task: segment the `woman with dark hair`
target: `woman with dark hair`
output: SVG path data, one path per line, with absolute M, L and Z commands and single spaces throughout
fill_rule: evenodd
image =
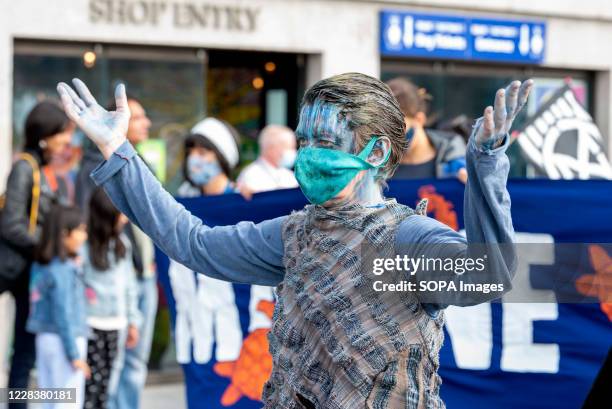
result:
M 70 144 L 71 138 L 75 128 L 74 124 L 66 115 L 60 105 L 50 101 L 42 101 L 35 106 L 26 118 L 24 151 L 33 153 L 37 155 L 37 159 L 43 164 L 47 163 L 56 155 L 61 152 Z
M 27 117 L 25 125 L 25 141 L 24 150 L 18 157 L 11 170 L 7 183 L 4 206 L 0 223 L 0 291 L 7 290 L 14 295 L 16 306 L 16 313 L 14 327 L 14 347 L 8 384 L 9 388 L 25 388 L 28 384 L 29 373 L 34 363 L 34 337 L 24 329 L 29 310 L 28 295 L 29 272 L 35 248 L 40 241 L 41 228 L 53 203 L 66 195 L 52 180 L 52 174 L 45 172 L 43 168 L 54 156 L 62 153 L 70 143 L 75 127 L 59 105 L 50 101 L 43 101 L 36 105 Z M 11 404 L 10 408 L 25 407 L 25 404 Z
M 231 178 L 231 173 L 238 163 L 239 157 L 238 149 L 239 135 L 235 128 L 226 122 L 213 118 L 206 118 L 194 126 L 185 140 L 184 147 L 185 156 L 183 164 L 183 170 L 185 181 L 179 188 L 177 192 L 179 196 L 190 197 L 205 195 L 214 195 L 237 192 Z
M 85 360 L 88 329 L 85 318 L 85 292 L 80 264 L 78 256 L 82 246 L 87 239 L 87 233 L 82 214 L 78 208 L 72 206 L 54 205 L 42 230 L 41 243 L 37 250 L 36 261 L 32 266 L 30 289 L 30 313 L 27 323 L 27 330 L 35 335 L 37 374 L 37 385 L 41 388 L 74 388 L 75 392 L 76 405 L 70 407 L 82 408 L 84 379 L 92 374 Z M 52 404 L 44 407 L 51 408 L 65 407 L 60 404 Z
M 110 398 L 114 398 L 120 374 L 121 365 L 125 351 L 125 347 L 132 348 L 137 344 L 139 336 L 138 328 L 141 319 L 137 304 L 138 292 L 135 271 L 132 262 L 130 241 L 122 232 L 128 221 L 127 217 L 117 210 L 101 187 L 92 192 L 89 203 L 88 220 L 88 232 L 89 240 L 84 252 L 83 265 L 87 299 L 87 323 L 92 330 L 87 349 L 87 362 L 96 375 L 87 381 L 84 408 L 103 409 L 107 407 Z M 127 333 L 127 342 L 123 342 Z

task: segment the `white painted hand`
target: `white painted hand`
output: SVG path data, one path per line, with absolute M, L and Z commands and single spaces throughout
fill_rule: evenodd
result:
M 486 151 L 499 147 L 510 130 L 513 122 L 517 115 L 525 104 L 533 85 L 533 80 L 530 79 L 522 83 L 519 81 L 514 81 L 505 89 L 499 89 L 496 94 L 494 108 L 490 106 L 485 108 L 483 116 L 477 122 L 471 137 L 472 142 L 481 150 Z
M 67 84 L 62 82 L 58 84 L 57 89 L 60 96 L 66 113 L 97 146 L 107 160 L 125 140 L 130 116 L 125 87 L 123 84 L 119 84 L 115 91 L 116 111 L 110 112 L 101 107 L 96 101 L 85 84 L 81 80 L 74 78 L 73 82 L 78 94 Z

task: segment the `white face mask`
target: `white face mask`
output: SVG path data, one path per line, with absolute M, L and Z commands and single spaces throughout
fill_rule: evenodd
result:
M 296 150 L 290 149 L 292 150 L 285 150 L 282 155 L 280 163 L 281 166 L 285 168 L 289 169 L 293 168 L 296 158 L 297 154 Z

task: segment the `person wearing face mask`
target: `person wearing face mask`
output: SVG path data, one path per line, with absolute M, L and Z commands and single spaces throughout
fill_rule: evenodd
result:
M 197 334 L 201 345 L 205 346 L 198 349 L 198 356 L 201 361 L 207 362 L 212 358 L 214 345 L 215 370 L 224 373 L 233 366 L 239 355 L 243 336 L 240 325 L 239 314 L 235 301 L 235 293 L 231 283 L 206 276 L 197 275 L 192 269 L 171 258 L 168 273 L 174 294 L 182 291 L 193 292 L 197 281 L 198 295 L 203 302 L 197 313 L 202 324 Z M 185 141 L 184 175 L 186 180 L 178 189 L 178 196 L 189 197 L 208 196 L 238 193 L 235 185 L 230 178 L 230 174 L 240 161 L 238 149 L 239 135 L 236 129 L 227 122 L 210 117 L 201 121 L 194 126 Z M 189 306 L 181 303 L 189 297 L 176 296 L 178 311 Z M 183 324 L 180 320 L 188 314 L 178 314 L 175 331 L 179 332 Z M 177 342 L 181 342 L 184 337 L 177 336 Z
M 205 195 L 215 195 L 237 192 L 236 187 L 230 178 L 232 170 L 237 166 L 239 159 L 238 146 L 239 136 L 234 127 L 224 121 L 209 117 L 196 124 L 186 138 L 184 144 L 185 157 L 183 163 L 183 170 L 185 181 L 178 189 L 177 195 L 183 197 L 195 197 Z
M 408 146 L 392 179 L 410 179 L 455 177 L 463 183 L 467 181 L 467 172 L 465 162 L 466 146 L 462 137 L 456 133 L 424 128 L 427 121 L 428 100 L 430 97 L 423 88 L 419 88 L 405 78 L 396 78 L 387 82 L 403 113 L 406 126 L 406 139 Z
M 516 116 L 525 104 L 534 81 L 515 81 L 496 93 L 494 106 L 487 106 L 475 125 L 468 144 L 466 166 L 470 175 L 465 188 L 465 236 L 423 214 L 423 206 L 414 210 L 382 195 L 385 183 L 400 162 L 407 144 L 404 116 L 389 87 L 377 79 L 360 73 L 346 73 L 323 79 L 306 91 L 302 101 L 296 133 L 300 147 L 295 164 L 296 178 L 306 198 L 312 203 L 299 211 L 258 223 L 248 222 L 210 228 L 183 207 L 161 187 L 124 138 L 129 115 L 124 86 L 116 87 L 117 112 L 109 113 L 99 107 L 83 82 L 74 80 L 78 94 L 64 82 L 57 86 L 67 112 L 101 150 L 107 161 L 91 175 L 106 191 L 120 210 L 149 234 L 165 253 L 192 270 L 220 280 L 277 287 L 278 298 L 268 339 L 273 362 L 271 375 L 262 392 L 265 408 L 445 407 L 440 395 L 439 354 L 443 339 L 444 309 L 450 305 L 473 305 L 501 297 L 501 293 L 400 292 L 395 299 L 369 285 L 374 278 L 368 260 L 422 257 L 463 261 L 471 256 L 474 243 L 505 244 L 486 260 L 492 267 L 484 278 L 476 274 L 446 271 L 445 281 L 470 283 L 495 282 L 508 289 L 517 267 L 507 182 L 509 162 L 505 152 L 510 142 L 509 131 Z M 389 273 L 408 278 L 407 272 L 393 268 Z
M 13 165 L 8 178 L 0 220 L 0 292 L 9 291 L 15 298 L 15 313 L 13 347 L 8 385 L 11 388 L 26 388 L 35 358 L 34 335 L 27 332 L 25 326 L 29 311 L 29 293 L 30 269 L 36 249 L 40 242 L 42 228 L 54 203 L 68 204 L 67 193 L 61 184 L 53 183 L 55 179 L 53 172 L 47 172 L 45 168 L 55 157 L 65 151 L 70 144 L 75 127 L 73 122 L 67 117 L 60 105 L 51 101 L 44 101 L 37 104 L 28 115 L 25 124 L 25 147 Z M 10 403 L 9 408 L 26 408 L 26 403 Z
M 296 188 L 298 184 L 292 171 L 295 162 L 296 154 L 296 141 L 295 134 L 288 127 L 277 125 L 268 125 L 261 132 L 259 138 L 259 156 L 256 161 L 245 167 L 238 177 L 238 185 L 244 185 L 254 193 L 279 189 Z

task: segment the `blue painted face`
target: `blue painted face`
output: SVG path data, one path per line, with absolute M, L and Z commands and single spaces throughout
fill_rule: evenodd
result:
M 354 132 L 349 129 L 347 118 L 343 117 L 338 106 L 333 104 L 317 101 L 312 104 L 303 106 L 296 131 L 297 140 L 299 148 L 306 147 L 315 147 L 339 150 L 349 153 L 354 153 L 355 136 Z
M 349 127 L 349 120 L 341 112 L 340 107 L 334 104 L 316 101 L 311 104 L 303 106 L 296 132 L 297 140 L 300 150 L 296 164 L 296 175 L 302 189 L 306 195 L 313 203 L 342 202 L 378 203 L 382 201 L 380 186 L 375 181 L 375 177 L 378 167 L 383 166 L 389 156 L 390 151 L 383 149 L 384 162 L 372 166 L 365 161 L 372 149 L 382 149 L 382 143 L 377 137 L 362 158 L 358 158 L 356 135 Z M 340 155 L 325 152 L 326 149 L 344 152 Z M 315 150 L 302 151 L 303 148 L 325 148 L 319 151 Z M 365 175 L 360 175 L 362 170 L 366 171 Z

